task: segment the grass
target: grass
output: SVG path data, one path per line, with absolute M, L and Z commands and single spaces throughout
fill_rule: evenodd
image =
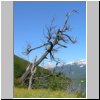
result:
M 15 87 L 14 90 L 14 98 L 77 98 L 77 95 L 74 93 L 69 93 L 62 91 L 55 91 L 57 90 L 53 91 L 55 90 L 45 89 L 38 89 L 28 90 L 24 88 L 19 88 Z

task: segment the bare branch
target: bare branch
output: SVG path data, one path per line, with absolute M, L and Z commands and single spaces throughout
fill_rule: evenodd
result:
M 59 43 L 57 44 L 62 47 L 66 48 L 68 47 Z
M 56 66 L 60 63 L 60 59 L 56 59 L 58 60 L 55 60 L 56 64 Z
M 27 55 L 32 51 L 38 49 L 45 46 L 49 44 L 50 43 L 46 43 L 42 45 L 34 48 L 32 49 L 27 47 L 25 51 L 26 52 L 21 52 L 25 55 Z
M 61 48 L 61 46 L 60 46 L 54 49 L 56 49 L 57 50 Z
M 52 27 L 52 25 L 55 19 L 54 20 L 54 16 L 51 22 L 50 27 Z
M 31 49 L 30 51 L 38 49 L 45 46 L 49 44 L 50 43 L 46 43 L 38 47 Z
M 51 41 L 52 38 L 54 41 L 54 37 L 56 30 L 56 26 L 53 26 L 54 18 L 53 18 L 49 27 L 45 26 L 46 30 L 47 30 L 47 34 L 45 35 L 44 33 L 44 36 L 47 40 L 47 42 Z
M 51 60 L 55 60 L 54 56 L 50 50 L 50 56 Z
M 52 32 L 52 28 L 50 27 L 49 29 L 46 25 L 47 32 L 47 36 L 46 34 L 45 37 L 47 39 L 48 43 L 52 38 L 53 33 Z
M 72 14 L 73 13 L 78 13 L 78 11 L 76 10 L 72 10 L 71 12 L 66 14 L 66 18 L 67 17 L 63 26 L 62 30 L 63 32 L 70 29 L 71 28 L 67 27 L 68 21 L 70 17 Z
M 65 36 L 74 44 L 77 42 L 76 39 L 72 39 L 69 35 L 65 34 L 61 34 Z
M 68 40 L 65 39 L 65 35 L 64 37 L 62 34 L 61 39 L 64 43 L 68 43 Z
M 58 50 L 53 48 L 52 51 L 53 53 L 54 51 L 54 53 L 58 51 Z

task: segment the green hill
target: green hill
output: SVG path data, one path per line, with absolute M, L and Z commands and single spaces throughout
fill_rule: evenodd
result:
M 21 77 L 21 76 L 25 71 L 29 63 L 29 62 L 15 55 L 14 56 L 14 78 L 18 78 Z
M 66 89 L 69 84 L 70 81 L 72 81 L 68 78 L 67 78 L 60 74 L 52 73 L 46 69 L 45 69 L 41 67 L 37 67 L 37 69 L 36 73 L 33 78 L 34 78 L 33 87 L 34 88 L 38 89 L 43 88 L 49 88 L 54 90 L 59 89 Z M 29 63 L 28 61 L 24 60 L 21 58 L 15 55 L 14 58 L 14 85 L 17 87 L 28 87 L 28 80 L 30 79 L 27 79 L 25 84 L 23 84 L 23 85 L 18 82 L 20 81 L 18 81 L 21 76 L 22 76 L 26 69 Z

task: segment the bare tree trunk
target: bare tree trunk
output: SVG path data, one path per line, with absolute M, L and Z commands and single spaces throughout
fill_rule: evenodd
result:
M 32 89 L 32 83 L 33 77 L 36 71 L 36 66 L 34 66 L 34 65 L 36 61 L 37 56 L 35 56 L 32 68 L 31 69 L 31 75 L 29 81 L 29 85 L 28 90 Z
M 22 76 L 20 79 L 20 82 L 23 82 L 26 78 L 31 72 L 31 69 L 33 64 L 31 63 L 26 70 L 26 71 Z M 44 59 L 48 54 L 50 49 L 51 50 L 52 49 L 51 45 L 48 49 L 41 57 L 38 61 L 34 63 L 34 67 L 38 66 Z
M 33 77 L 36 72 L 36 67 L 35 67 L 33 72 L 31 74 L 29 81 L 29 85 L 28 90 L 32 89 L 32 83 Z
M 29 74 L 32 67 L 32 63 L 30 63 L 25 72 L 22 76 L 19 81 L 22 82 L 24 82 L 25 79 Z

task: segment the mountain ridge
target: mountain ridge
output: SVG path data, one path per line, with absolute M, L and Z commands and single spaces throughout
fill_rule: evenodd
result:
M 52 67 L 50 68 L 49 66 L 48 70 L 51 70 L 51 72 L 55 71 L 57 73 L 61 73 L 65 76 L 73 79 L 86 79 L 86 64 L 85 60 L 81 60 L 77 61 L 73 61 L 68 63 L 61 66 Z

